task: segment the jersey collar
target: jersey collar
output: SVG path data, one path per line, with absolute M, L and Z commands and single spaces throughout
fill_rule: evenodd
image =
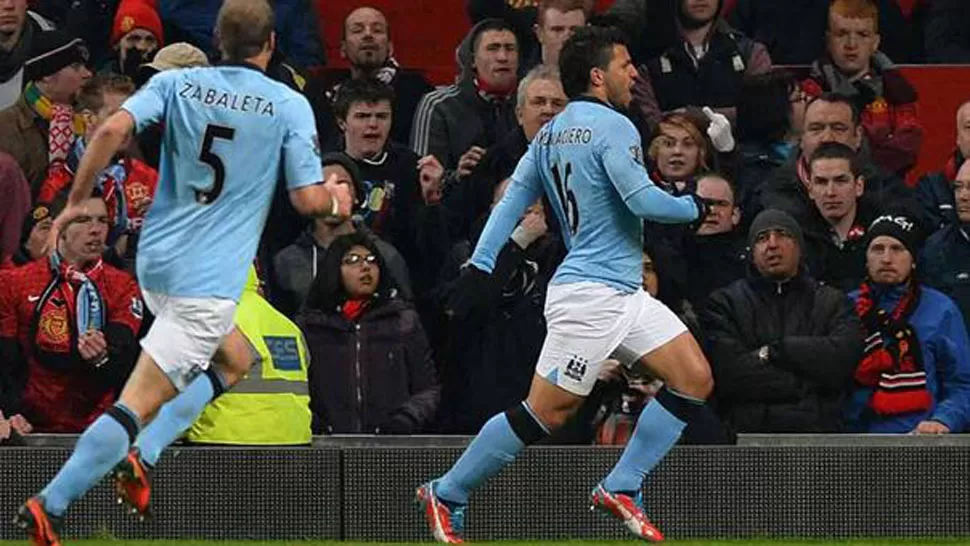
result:
M 586 95 L 580 95 L 570 100 L 570 102 L 584 102 L 596 104 L 609 108 L 612 110 L 616 110 L 616 108 L 610 104 L 595 97 L 590 96 Z
M 216 66 L 239 67 L 246 68 L 257 71 L 263 74 L 266 72 L 259 67 L 253 64 L 242 61 L 229 61 L 223 60 L 215 63 Z

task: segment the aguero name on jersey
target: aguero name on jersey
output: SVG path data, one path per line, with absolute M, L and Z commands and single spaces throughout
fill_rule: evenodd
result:
M 136 259 L 139 284 L 144 290 L 179 297 L 214 297 L 238 300 L 245 283 L 247 271 L 253 261 L 279 176 L 283 174 L 290 190 L 322 182 L 323 177 L 313 111 L 304 97 L 248 65 L 225 65 L 166 71 L 153 76 L 147 84 L 121 106 L 133 116 L 138 131 L 158 122 L 164 129 L 157 190 L 140 237 Z
M 552 279 L 551 283 L 596 282 L 608 285 L 624 292 L 634 292 L 641 286 L 643 219 L 672 223 L 687 222 L 697 219 L 698 210 L 691 196 L 673 197 L 654 185 L 644 166 L 639 134 L 631 122 L 610 106 L 594 98 L 582 97 L 571 101 L 564 110 L 542 128 L 517 166 L 505 195 L 490 217 L 471 260 L 476 267 L 491 273 L 497 255 L 525 210 L 545 192 L 560 226 L 568 253 Z

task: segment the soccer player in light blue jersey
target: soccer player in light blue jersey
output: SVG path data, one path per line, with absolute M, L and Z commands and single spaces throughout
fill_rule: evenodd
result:
M 676 315 L 641 289 L 642 219 L 671 223 L 698 222 L 706 216 L 707 204 L 695 196 L 673 197 L 654 185 L 644 167 L 639 135 L 632 123 L 615 109 L 629 106 L 631 86 L 636 73 L 621 35 L 615 30 L 589 27 L 578 30 L 565 44 L 560 57 L 560 75 L 570 104 L 540 131 L 517 166 L 505 196 L 492 213 L 461 281 L 457 297 L 475 297 L 477 286 L 493 269 L 497 255 L 526 209 L 545 193 L 559 222 L 568 253 L 549 285 L 545 310 L 547 333 L 527 400 L 489 420 L 453 467 L 443 476 L 419 487 L 417 493 L 435 540 L 448 543 L 461 543 L 465 507 L 470 493 L 508 464 L 527 446 L 550 434 L 572 415 L 592 389 L 602 362 L 612 356 L 626 366 L 644 365 L 666 385 L 643 410 L 632 437 L 615 468 L 592 490 L 590 505 L 620 520 L 633 534 L 653 542 L 664 537 L 644 516 L 640 491 L 644 477 L 676 443 L 685 426 L 703 405 L 713 386 L 709 365 L 697 343 Z
M 67 207 L 54 224 L 59 232 L 78 215 L 79 204 L 91 196 L 94 177 L 129 140 L 132 132 L 158 123 L 164 126 L 159 185 L 142 232 L 137 257 L 138 279 L 145 301 L 157 319 L 141 343 L 143 350 L 118 402 L 82 434 L 71 457 L 47 487 L 21 507 L 15 520 L 38 546 L 58 545 L 58 529 L 66 509 L 124 459 L 131 463 L 130 490 L 121 492 L 141 512 L 146 512 L 149 488 L 146 465 L 130 447 L 138 438 L 162 447 L 177 436 L 185 420 L 159 417 L 148 439 L 138 435 L 142 424 L 176 404 L 182 413 L 199 413 L 207 402 L 242 378 L 252 365 L 255 352 L 233 324 L 235 309 L 256 251 L 279 175 L 283 173 L 295 210 L 307 216 L 349 216 L 351 208 L 350 189 L 331 180 L 324 184 L 313 113 L 305 98 L 263 74 L 275 46 L 273 10 L 266 0 L 226 0 L 219 11 L 216 30 L 225 62 L 222 66 L 166 71 L 155 76 L 97 130 L 78 168 Z

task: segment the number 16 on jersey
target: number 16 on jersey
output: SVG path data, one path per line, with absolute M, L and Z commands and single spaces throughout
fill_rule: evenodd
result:
M 555 163 L 551 168 L 555 187 L 558 199 L 562 207 L 570 232 L 573 236 L 577 231 L 579 222 L 579 213 L 577 203 L 574 195 L 568 185 L 572 170 L 571 164 L 567 162 L 562 172 L 560 172 L 559 165 Z

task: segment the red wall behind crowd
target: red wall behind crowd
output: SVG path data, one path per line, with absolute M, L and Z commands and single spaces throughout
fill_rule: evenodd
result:
M 371 5 L 385 11 L 392 26 L 392 39 L 396 39 L 396 56 L 404 66 L 421 68 L 435 84 L 447 84 L 453 80 L 455 72 L 454 50 L 469 28 L 464 0 L 315 0 L 322 22 L 322 29 L 327 49 L 327 58 L 329 67 L 345 67 L 346 63 L 340 58 L 339 49 L 342 21 L 351 10 L 363 4 Z M 939 169 L 955 145 L 955 110 L 962 102 L 970 99 L 970 67 L 918 66 L 905 68 L 904 72 L 919 90 L 921 115 L 927 133 L 915 174 Z M 598 8 L 610 4 L 612 0 L 597 0 Z

